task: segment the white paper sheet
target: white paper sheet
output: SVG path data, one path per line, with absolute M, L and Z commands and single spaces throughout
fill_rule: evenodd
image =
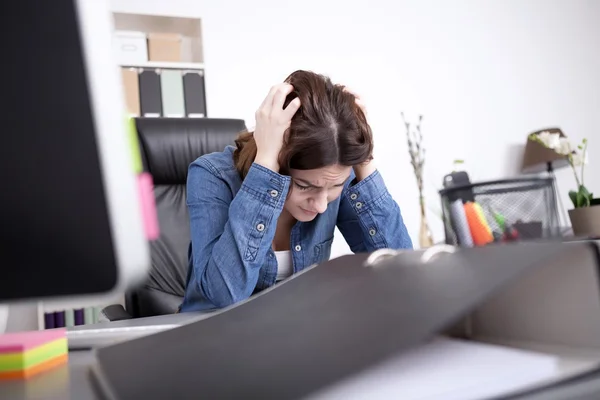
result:
M 430 343 L 328 388 L 310 397 L 311 400 L 332 399 L 353 399 L 452 400 L 482 399 L 514 393 L 554 378 L 560 376 L 559 357 L 494 345 L 443 338 L 438 338 Z

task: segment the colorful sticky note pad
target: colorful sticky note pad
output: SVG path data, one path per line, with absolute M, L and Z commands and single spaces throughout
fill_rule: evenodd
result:
M 9 334 L 0 335 L 0 380 L 11 379 L 27 378 L 60 365 L 66 363 L 68 359 L 68 350 L 66 334 L 66 330 L 62 329 L 53 329 L 40 331 L 9 333 Z

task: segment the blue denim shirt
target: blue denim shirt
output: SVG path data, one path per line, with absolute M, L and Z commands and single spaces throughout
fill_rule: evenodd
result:
M 230 145 L 223 152 L 204 155 L 190 164 L 187 182 L 187 203 L 190 215 L 191 235 L 186 293 L 181 308 L 182 312 L 224 307 L 245 299 L 256 292 L 276 284 L 277 262 L 272 246 L 278 217 L 282 211 L 292 179 L 254 163 L 243 182 L 234 166 L 233 155 L 234 148 Z M 354 253 L 369 252 L 382 248 L 412 248 L 412 243 L 403 221 L 399 207 L 388 192 L 380 173 L 377 171 L 356 184 L 353 173 L 347 182 L 340 197 L 328 204 L 327 210 L 311 221 L 296 223 L 291 232 L 291 253 L 294 273 L 329 259 L 336 225 Z

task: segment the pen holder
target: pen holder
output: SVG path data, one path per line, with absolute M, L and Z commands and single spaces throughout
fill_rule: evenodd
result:
M 514 179 L 500 180 L 453 186 L 444 189 L 439 192 L 441 197 L 446 243 L 463 247 L 483 246 L 490 243 L 518 241 L 554 237 L 559 236 L 559 222 L 556 197 L 552 178 L 540 177 L 526 177 Z

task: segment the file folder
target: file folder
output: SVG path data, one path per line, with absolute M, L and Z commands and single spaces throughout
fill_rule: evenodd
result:
M 151 70 L 143 70 L 139 75 L 140 102 L 141 104 L 141 113 L 143 117 L 158 117 L 162 116 L 162 98 L 161 91 L 160 76 L 157 70 Z
M 112 398 L 159 397 L 185 398 L 200 395 L 207 398 L 258 398 L 295 399 L 308 397 L 391 358 L 400 356 L 429 343 L 440 335 L 551 354 L 562 361 L 555 375 L 523 390 L 534 390 L 598 368 L 600 364 L 600 298 L 598 288 L 598 246 L 594 243 L 530 242 L 487 246 L 431 255 L 430 250 L 393 253 L 374 261 L 372 253 L 344 256 L 310 268 L 246 301 L 201 321 L 165 332 L 99 349 L 94 375 L 105 394 Z
M 183 76 L 186 115 L 189 117 L 206 117 L 207 115 L 205 95 L 204 72 L 195 70 L 193 71 L 184 71 Z
M 138 73 L 136 68 L 122 68 L 121 70 L 125 99 L 126 106 L 128 114 L 132 116 L 139 117 L 140 115 L 140 94 L 138 77 Z
M 182 72 L 179 70 L 163 70 L 161 73 L 161 89 L 163 113 L 164 117 L 185 117 L 184 94 Z

